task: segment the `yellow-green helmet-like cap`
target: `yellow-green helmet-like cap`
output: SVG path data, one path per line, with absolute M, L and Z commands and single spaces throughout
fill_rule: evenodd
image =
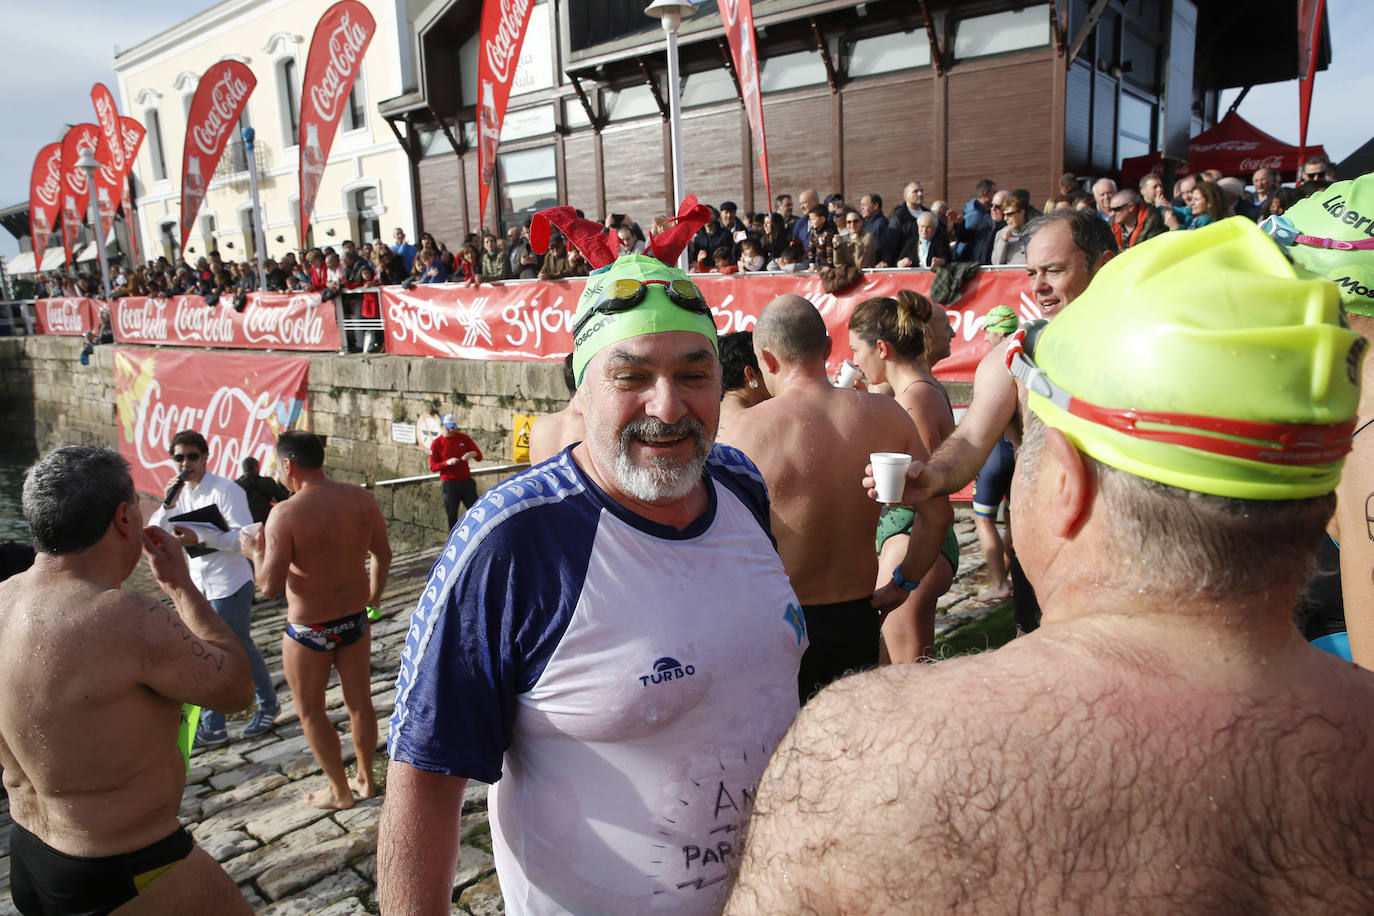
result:
M 623 255 L 607 267 L 590 275 L 580 297 L 574 320 L 574 349 L 573 364 L 574 378 L 580 383 L 587 365 L 596 354 L 609 345 L 635 336 L 672 331 L 686 331 L 698 333 L 706 337 L 718 354 L 720 346 L 713 316 L 690 311 L 672 302 L 662 283 L 688 279 L 685 273 L 652 257 L 641 255 Z M 587 317 L 615 281 L 628 279 L 648 283 L 643 301 L 631 309 Z
M 1326 189 L 1296 203 L 1283 214 L 1300 235 L 1287 251 L 1298 263 L 1336 283 L 1347 311 L 1374 318 L 1374 172 L 1353 180 L 1334 183 Z M 1342 248 L 1340 242 L 1368 246 L 1360 248 Z
M 1061 430 L 1081 450 L 1104 463 L 1136 475 L 1187 490 L 1233 498 L 1266 500 L 1303 498 L 1329 493 L 1338 483 L 1357 409 L 1363 340 L 1344 326 L 1337 286 L 1295 267 L 1259 228 L 1241 216 L 1191 231 L 1170 233 L 1124 252 L 1099 270 L 1088 289 L 1046 327 L 1034 344 L 1033 360 L 1047 378 L 1077 400 L 1120 416 L 1141 412 L 1119 429 L 1083 416 L 1093 411 L 1065 409 L 1031 388 L 1028 405 L 1048 425 Z

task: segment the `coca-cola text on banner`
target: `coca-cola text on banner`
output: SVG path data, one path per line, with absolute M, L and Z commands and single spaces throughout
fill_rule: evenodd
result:
M 35 159 L 32 172 L 29 198 L 31 239 L 35 263 L 35 271 L 41 270 L 43 257 L 60 213 L 62 202 L 62 143 L 51 143 L 42 148 Z
M 218 165 L 224 149 L 256 84 L 256 78 L 247 66 L 237 61 L 225 60 L 214 64 L 202 74 L 188 112 L 187 127 L 183 148 L 181 195 L 181 224 L 180 247 L 184 251 L 206 192 L 206 187 Z
M 85 217 L 91 191 L 85 171 L 76 165 L 83 152 L 95 153 L 98 146 L 98 126 L 87 123 L 76 125 L 70 128 L 62 143 L 62 213 L 63 219 L 62 236 L 66 262 L 70 266 L 72 258 L 72 250 L 79 238 L 80 230 Z
M 35 321 L 37 333 L 41 334 L 63 336 L 80 336 L 97 330 L 99 301 L 87 298 L 51 298 L 35 300 Z
M 166 447 L 174 434 L 183 429 L 195 429 L 204 435 L 209 445 L 208 470 L 232 479 L 238 474 L 243 457 L 256 457 L 265 469 L 270 466 L 277 436 L 286 429 L 309 428 L 306 406 L 309 358 L 115 347 L 113 360 L 120 453 L 129 461 L 135 486 L 140 492 L 161 495 L 176 470 Z
M 533 5 L 533 0 L 483 0 L 479 45 L 478 75 L 478 145 L 479 187 L 479 224 L 485 226 L 485 211 L 493 182 L 497 148 L 513 80 Z
M 301 249 L 305 248 L 310 215 L 341 115 L 361 67 L 362 59 L 375 31 L 375 21 L 365 6 L 357 0 L 341 0 L 328 9 L 317 24 L 310 46 L 302 85 L 299 148 L 299 224 Z
M 765 187 L 767 201 L 772 201 L 768 167 L 766 141 L 755 33 L 751 0 L 719 0 L 718 4 L 729 42 L 744 106 L 750 123 L 752 140 L 756 149 Z
M 113 332 L 120 343 L 153 345 L 330 352 L 338 350 L 341 344 L 336 311 L 331 304 L 322 304 L 320 293 L 248 293 L 243 312 L 221 306 L 209 307 L 201 296 L 143 297 L 123 297 L 111 303 Z
M 99 139 L 96 156 L 101 165 L 96 177 L 96 192 L 101 226 L 99 237 L 103 240 L 107 237 L 121 198 L 120 185 L 127 174 L 128 169 L 119 127 L 119 118 L 115 101 L 109 89 L 103 83 L 96 83 L 91 90 L 91 97 L 99 133 Z
M 571 333 L 573 313 L 585 281 L 528 281 L 487 282 L 476 288 L 447 285 L 419 285 L 408 291 L 400 287 L 385 287 L 381 295 L 388 354 L 471 359 L 547 360 L 561 358 L 572 348 Z M 922 270 L 867 271 L 859 283 L 839 295 L 824 292 L 818 274 L 748 274 L 740 276 L 697 275 L 693 277 L 711 308 L 720 334 L 752 329 L 763 307 L 779 294 L 799 294 L 813 302 L 820 311 L 833 340 L 838 341 L 831 354 L 832 371 L 849 355 L 847 322 L 855 306 L 866 299 L 881 296 L 894 297 L 902 287 L 928 293 L 934 273 Z M 1014 307 L 1024 320 L 1041 317 L 1020 268 L 989 268 L 978 272 L 962 289 L 958 300 L 946 307 L 953 331 L 950 356 L 935 366 L 936 376 L 947 381 L 971 381 L 979 360 L 988 351 L 982 335 L 982 317 L 996 304 Z

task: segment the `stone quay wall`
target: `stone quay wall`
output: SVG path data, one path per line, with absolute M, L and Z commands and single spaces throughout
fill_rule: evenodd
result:
M 370 486 L 376 481 L 430 474 L 425 451 L 417 445 L 392 442 L 392 423 L 414 423 L 428 413 L 454 413 L 460 429 L 473 436 L 485 458 L 473 470 L 512 462 L 514 415 L 551 413 L 567 405 L 561 362 L 473 361 L 377 355 L 309 354 L 308 405 L 313 430 L 328 437 L 325 468 L 337 479 Z M 42 453 L 65 444 L 118 445 L 112 345 L 97 346 L 88 366 L 80 364 L 81 338 L 34 336 L 0 339 L 0 428 L 7 451 Z M 434 548 L 448 536 L 439 483 L 435 480 L 373 488 L 395 549 Z M 504 475 L 475 473 L 479 492 L 499 482 Z

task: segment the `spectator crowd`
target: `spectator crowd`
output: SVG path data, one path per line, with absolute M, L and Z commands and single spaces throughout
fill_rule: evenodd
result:
M 815 189 L 775 196 L 771 212 L 742 212 L 733 200 L 710 208 L 712 220 L 695 234 L 688 251 L 693 273 L 815 272 L 853 281 L 860 270 L 875 268 L 938 268 L 958 261 L 1000 266 L 1026 263 L 1027 222 L 1041 213 L 1063 208 L 1094 210 L 1110 224 L 1120 247 L 1127 248 L 1167 231 L 1196 229 L 1234 214 L 1257 221 L 1279 214 L 1336 179 L 1330 160 L 1320 155 L 1306 159 L 1296 187 L 1282 187 L 1276 171 L 1259 168 L 1247 182 L 1214 169 L 1182 175 L 1167 194 L 1157 173 L 1142 177 L 1137 188 L 1120 188 L 1112 178 L 1085 179 L 1068 172 L 1060 177 L 1058 193 L 1037 210 L 1027 189 L 1003 189 L 992 178 L 979 181 L 962 207 L 939 200 L 927 202 L 921 181 L 908 182 L 901 201 L 888 212 L 879 193 L 863 194 L 854 206 L 839 191 L 822 198 Z M 256 258 L 231 262 L 215 249 L 193 261 L 160 256 L 134 268 L 112 267 L 112 297 L 199 295 L 214 303 L 226 298 L 241 308 L 244 294 L 255 291 L 324 293 L 325 298 L 378 286 L 447 283 L 475 284 L 512 279 L 554 280 L 587 275 L 591 268 L 582 252 L 556 232 L 544 254 L 533 251 L 528 220 L 508 226 L 503 239 L 489 230 L 467 234 L 455 252 L 427 230 L 412 244 L 401 227 L 393 231 L 393 243 L 352 241 L 264 260 L 262 287 Z M 617 235 L 620 254 L 643 252 L 649 237 L 665 228 L 665 217 L 655 217 L 646 228 L 625 214 L 612 213 L 604 218 L 605 231 Z M 36 297 L 100 296 L 100 277 L 84 271 L 74 277 L 54 272 L 38 279 Z M 374 299 L 361 305 L 361 317 L 376 317 Z

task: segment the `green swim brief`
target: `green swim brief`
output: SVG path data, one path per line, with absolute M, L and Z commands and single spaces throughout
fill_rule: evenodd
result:
M 909 535 L 915 518 L 914 510 L 900 506 L 885 506 L 881 513 L 875 538 L 876 550 L 880 554 L 886 541 L 896 535 Z M 940 551 L 948 561 L 954 573 L 957 573 L 959 565 L 959 544 L 952 524 L 947 531 Z

